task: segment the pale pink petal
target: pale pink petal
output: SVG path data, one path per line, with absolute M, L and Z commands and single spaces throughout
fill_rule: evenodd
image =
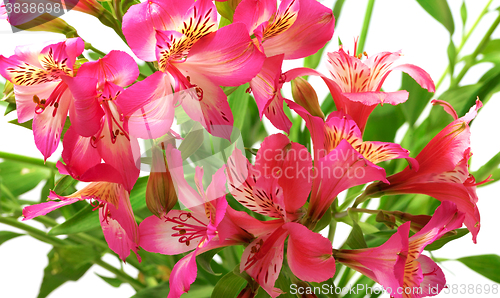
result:
M 158 138 L 168 133 L 173 122 L 174 110 L 174 106 L 186 92 L 178 92 L 174 94 L 172 90 L 174 83 L 173 78 L 168 74 L 161 72 L 155 72 L 154 74 L 128 88 L 118 96 L 116 103 L 125 117 L 125 129 L 128 129 L 131 135 L 145 139 L 153 139 Z
M 240 272 L 246 271 L 270 296 L 274 298 L 283 293 L 280 288 L 275 288 L 274 285 L 280 273 L 283 261 L 284 242 L 289 233 L 281 227 L 280 227 L 271 234 L 259 237 L 250 243 L 245 249 L 242 255 L 242 260 L 240 264 Z
M 79 201 L 80 199 L 74 198 L 63 199 L 65 200 L 57 201 L 51 201 L 43 203 L 27 206 L 23 208 L 23 212 L 24 220 L 31 219 L 38 216 L 44 215 L 54 210 L 59 208 Z M 51 195 L 53 192 L 51 190 Z
M 199 122 L 208 132 L 214 136 L 224 138 L 229 140 L 232 132 L 234 120 L 226 96 L 220 87 L 215 84 L 209 78 L 197 73 L 191 74 L 191 82 L 197 86 L 196 90 L 197 94 L 193 94 L 193 92 L 186 93 L 182 98 L 182 106 L 188 116 L 192 119 Z
M 208 220 L 205 216 L 197 217 L 188 211 L 178 210 L 172 210 L 161 218 L 154 216 L 148 217 L 141 222 L 139 226 L 140 238 L 140 246 L 144 249 L 150 252 L 160 253 L 169 255 L 173 255 L 183 253 L 195 249 L 202 239 L 201 237 L 195 238 L 189 241 L 186 241 L 191 234 L 197 231 L 206 232 L 206 227 Z M 183 224 L 183 228 L 178 226 Z M 180 231 L 184 229 L 184 234 Z
M 224 166 L 219 169 L 216 172 L 212 177 L 211 182 L 207 188 L 206 193 L 207 202 L 208 201 L 210 201 L 215 200 L 221 197 L 226 195 L 228 193 L 226 187 L 226 178 L 225 171 L 226 167 Z
M 104 218 L 101 211 L 99 211 L 99 218 L 105 239 L 110 249 L 114 252 L 119 256 L 121 260 L 125 262 L 125 260 L 129 255 L 131 249 L 137 252 L 137 245 L 131 241 L 126 232 L 120 224 L 119 222 L 114 219 L 109 217 Z
M 285 54 L 285 59 L 293 59 L 302 58 L 314 54 L 326 44 L 332 37 L 334 30 L 334 17 L 331 9 L 314 0 L 296 0 L 290 2 L 289 6 L 293 10 L 299 9 L 295 20 L 291 26 L 280 34 L 276 34 L 270 35 L 264 31 L 263 44 L 265 52 L 268 57 L 283 53 Z M 285 19 L 294 13 L 284 11 L 283 16 Z M 280 10 L 285 9 L 280 4 Z
M 368 83 L 370 79 L 370 68 L 364 64 L 361 60 L 348 54 L 341 48 L 339 51 L 328 53 L 327 54 L 328 59 L 327 68 L 334 82 L 336 83 L 343 93 L 348 92 L 352 93 L 366 91 L 377 91 L 375 90 L 368 90 Z
M 68 86 L 74 98 L 73 107 L 70 111 L 70 117 L 71 123 L 77 133 L 84 137 L 89 137 L 95 135 L 101 127 L 101 123 L 104 112 L 101 107 L 98 100 L 98 95 L 96 90 L 97 84 L 97 80 L 92 77 L 79 77 L 73 78 L 65 76 L 63 80 Z
M 332 256 L 332 245 L 330 241 L 319 234 L 311 231 L 301 224 L 293 222 L 289 222 L 283 225 L 283 228 L 288 230 L 289 234 L 287 250 L 287 260 L 290 267 L 295 276 L 302 280 L 312 282 L 322 282 L 334 276 L 335 272 L 335 261 Z
M 155 48 L 156 44 L 155 33 L 156 30 L 171 30 L 175 29 L 181 24 L 185 14 L 194 3 L 192 0 L 183 1 L 167 0 L 153 0 L 137 4 L 130 7 L 123 17 L 123 24 L 122 28 L 128 44 L 134 53 L 141 59 L 147 61 L 155 61 Z
M 269 21 L 273 16 L 276 12 L 277 8 L 276 5 L 276 1 L 272 0 L 242 0 L 238 5 L 234 13 L 233 20 L 234 23 L 242 23 L 246 25 L 248 31 L 251 35 L 256 28 L 263 23 Z
M 32 101 L 35 95 L 40 99 L 48 99 L 50 95 L 60 82 L 61 81 L 54 81 L 30 86 L 24 86 L 14 85 L 14 91 L 16 102 L 16 107 L 19 124 L 20 123 L 26 122 L 34 117 L 37 104 Z
M 407 159 L 408 162 L 411 169 L 418 172 L 419 165 L 416 159 L 409 157 L 409 151 L 403 148 L 398 144 L 385 142 L 367 141 L 360 144 L 356 149 L 359 152 L 368 160 L 373 163 L 376 164 L 380 162 L 394 159 L 403 158 Z
M 84 63 L 78 70 L 78 76 L 95 78 L 100 83 L 107 81 L 111 82 L 121 87 L 125 87 L 133 83 L 137 78 L 139 74 L 139 70 L 137 65 L 133 58 L 125 52 L 113 50 L 105 56 L 97 61 L 92 61 Z
M 188 184 L 184 177 L 183 162 L 182 156 L 180 151 L 171 147 L 173 146 L 168 143 L 166 153 L 166 158 L 171 176 L 174 183 L 179 201 L 183 204 L 188 208 L 192 208 L 192 207 L 201 205 L 205 202 L 200 195 Z
M 0 55 L 0 74 L 5 78 L 11 82 L 16 85 L 25 86 L 30 86 L 38 84 L 44 83 L 58 79 L 49 76 L 48 72 L 40 66 L 32 64 L 22 60 L 15 55 L 8 58 Z
M 195 74 L 201 74 L 217 85 L 228 86 L 237 86 L 250 81 L 260 70 L 263 64 L 265 57 L 255 46 L 250 38 L 244 24 L 236 23 L 224 27 L 202 38 L 193 45 L 185 62 L 176 65 L 185 75 L 194 77 Z
M 52 105 L 47 107 L 39 114 L 35 114 L 33 124 L 33 132 L 36 146 L 43 155 L 45 160 L 56 150 L 59 143 L 63 127 L 67 117 L 68 111 L 72 102 L 72 94 L 66 86 L 62 86 L 60 92 L 60 98 L 58 108 L 56 108 Z
M 379 104 L 386 104 L 397 105 L 405 102 L 408 98 L 409 93 L 405 90 L 399 90 L 401 91 L 389 92 L 378 92 L 374 91 L 370 92 L 346 93 L 342 93 L 346 97 L 351 101 L 358 103 L 362 103 L 362 104 L 367 106 L 371 106 Z
M 434 296 L 441 292 L 444 287 L 446 283 L 445 275 L 441 269 L 433 260 L 428 257 L 424 255 L 421 255 L 415 260 L 418 261 L 422 270 L 423 275 L 423 279 L 419 287 L 422 289 L 422 297 L 430 296 Z
M 129 192 L 120 184 L 118 188 L 119 194 L 119 199 L 117 208 L 114 206 L 108 204 L 109 216 L 118 222 L 123 229 L 126 233 L 128 237 L 135 245 L 134 251 L 137 252 L 139 241 L 139 232 L 137 222 L 136 223 L 129 196 Z

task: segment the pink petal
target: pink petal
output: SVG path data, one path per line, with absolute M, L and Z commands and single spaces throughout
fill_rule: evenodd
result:
M 45 215 L 50 212 L 61 207 L 77 202 L 80 199 L 76 198 L 66 198 L 60 201 L 51 201 L 43 203 L 27 206 L 23 208 L 23 216 L 24 216 L 23 220 L 26 220 L 34 218 L 38 216 Z M 53 191 L 51 191 L 52 196 Z
M 114 206 L 108 204 L 108 209 L 110 213 L 110 217 L 117 221 L 126 233 L 128 237 L 135 245 L 136 249 L 133 250 L 137 253 L 137 249 L 139 242 L 139 232 L 137 223 L 135 220 L 134 214 L 132 209 L 128 191 L 124 189 L 123 185 L 120 184 L 118 187 L 119 195 L 119 200 L 117 208 Z
M 433 81 L 429 74 L 421 68 L 417 66 L 410 64 L 404 64 L 396 67 L 391 70 L 400 70 L 406 73 L 412 77 L 421 87 L 426 89 L 430 92 L 435 92 L 435 86 Z
M 262 179 L 268 180 L 272 178 L 278 179 L 278 183 L 283 189 L 283 194 L 285 201 L 286 211 L 290 213 L 294 213 L 305 204 L 309 195 L 312 183 L 310 179 L 312 172 L 312 158 L 307 149 L 299 143 L 291 142 L 284 134 L 275 134 L 265 138 L 256 156 L 254 169 L 264 177 Z
M 368 85 L 370 81 L 370 68 L 359 59 L 348 54 L 341 48 L 336 52 L 327 53 L 328 60 L 327 67 L 333 80 L 338 86 L 342 92 L 353 93 L 367 91 L 378 91 L 376 90 L 371 90 Z
M 125 87 L 135 82 L 139 74 L 139 70 L 137 64 L 131 56 L 124 52 L 113 50 L 105 56 L 97 61 L 90 61 L 83 64 L 78 71 L 78 76 L 95 78 L 100 83 L 107 81 L 111 82 L 121 87 Z
M 366 159 L 375 164 L 380 162 L 394 159 L 403 158 L 407 159 L 411 169 L 418 172 L 419 165 L 416 159 L 409 157 L 409 151 L 403 148 L 399 144 L 383 142 L 367 141 L 361 144 L 357 149 Z
M 276 1 L 270 0 L 242 0 L 238 5 L 234 13 L 233 20 L 234 23 L 242 23 L 246 25 L 248 31 L 251 35 L 256 28 L 263 23 L 267 22 L 271 19 L 276 12 Z
M 100 163 L 101 159 L 99 152 L 92 144 L 91 138 L 87 137 L 83 137 L 76 132 L 74 127 L 72 124 L 66 133 L 63 142 L 63 146 L 64 148 L 62 154 L 63 160 L 68 168 L 70 168 L 69 172 L 75 177 L 79 177 L 83 174 L 90 168 Z
M 269 102 L 264 111 L 264 113 L 274 126 L 279 129 L 289 134 L 292 123 L 288 118 L 288 116 L 284 113 L 283 106 L 283 98 L 279 94 L 275 97 Z
M 373 164 L 367 160 L 349 144 L 346 140 L 342 140 L 338 146 L 327 155 L 315 162 L 315 175 L 313 178 L 313 186 L 309 208 L 310 215 L 315 219 L 320 219 L 340 192 L 351 187 L 376 180 L 386 181 L 384 169 Z
M 153 215 L 144 219 L 139 226 L 140 238 L 140 246 L 144 249 L 150 252 L 160 253 L 169 255 L 173 255 L 183 253 L 195 249 L 200 242 L 201 238 L 196 238 L 188 242 L 182 240 L 184 236 L 180 232 L 179 223 L 182 222 L 188 230 L 191 226 L 201 230 L 206 230 L 206 226 L 209 222 L 205 216 L 198 217 L 187 211 L 175 210 L 171 210 L 168 214 L 163 216 L 161 219 Z M 177 221 L 165 220 L 168 218 L 173 219 L 177 219 Z
M 193 77 L 197 74 L 201 74 L 206 77 L 216 85 L 229 86 L 237 86 L 250 81 L 260 70 L 264 61 L 265 57 L 255 46 L 250 38 L 244 24 L 235 23 L 224 27 L 202 38 L 193 45 L 185 62 L 176 66 L 187 76 Z
M 109 119 L 106 119 L 103 124 L 104 128 L 102 131 L 102 138 L 97 143 L 97 148 L 101 157 L 105 163 L 110 165 L 122 174 L 123 178 L 123 183 L 126 189 L 130 191 L 138 178 L 140 170 L 139 169 L 138 162 L 135 158 L 133 152 L 134 148 L 138 148 L 138 140 L 132 137 L 127 138 L 126 136 L 120 135 L 117 137 L 115 142 L 113 143 L 108 126 Z M 118 115 L 115 119 L 120 117 Z
M 197 86 L 197 94 L 199 89 L 201 92 L 201 99 L 199 96 L 195 96 L 192 92 L 186 93 L 182 100 L 182 106 L 188 116 L 192 119 L 199 122 L 208 132 L 214 136 L 224 138 L 229 140 L 232 132 L 234 120 L 233 119 L 232 112 L 227 101 L 227 97 L 219 86 L 218 86 L 208 78 L 197 73 L 193 73 L 191 76 L 191 82 Z
M 314 54 L 326 44 L 332 37 L 334 30 L 334 17 L 331 9 L 326 7 L 314 0 L 296 0 L 291 2 L 289 7 L 293 10 L 297 10 L 300 5 L 296 19 L 292 26 L 280 34 L 267 36 L 265 31 L 263 43 L 265 52 L 268 57 L 284 53 L 286 59 L 293 59 L 302 58 Z M 285 7 L 282 6 L 288 6 L 289 1 L 283 1 L 279 10 L 284 11 Z M 285 12 L 284 16 L 288 16 Z
M 62 86 L 60 91 L 61 92 L 58 109 L 53 106 L 47 106 L 43 112 L 39 114 L 35 114 L 33 124 L 33 132 L 36 146 L 43 155 L 45 160 L 56 150 L 59 143 L 63 127 L 67 117 L 68 111 L 72 102 L 72 94 L 66 86 Z M 65 84 L 61 82 L 60 84 Z
M 402 90 L 394 92 L 381 92 L 373 91 L 369 92 L 347 93 L 343 93 L 343 95 L 353 102 L 360 103 L 367 106 L 373 106 L 379 104 L 385 104 L 385 103 L 393 105 L 397 105 L 405 102 L 408 98 L 409 93 L 405 90 Z
M 189 291 L 191 284 L 196 280 L 197 274 L 196 256 L 196 252 L 192 252 L 184 257 L 176 263 L 171 272 L 169 282 L 170 286 L 170 290 L 167 298 L 178 298 L 183 294 Z
M 15 55 L 8 58 L 0 55 L 0 74 L 15 85 L 28 86 L 48 82 L 43 80 L 47 75 L 47 72 L 41 67 L 25 62 L 21 60 Z
M 128 44 L 134 53 L 141 59 L 147 61 L 155 61 L 155 48 L 156 44 L 155 33 L 156 30 L 170 30 L 175 29 L 181 24 L 185 14 L 195 1 L 153 0 L 137 4 L 130 7 L 123 18 L 123 24 L 122 28 Z
M 84 48 L 84 42 L 80 37 L 68 39 L 64 42 L 49 45 L 42 49 L 38 58 L 41 64 L 46 70 L 50 71 L 54 69 L 59 69 L 60 74 L 73 75 L 73 67 L 75 63 L 77 57 L 83 52 Z
M 256 238 L 255 240 L 246 247 L 242 255 L 242 260 L 240 264 L 240 272 L 246 271 L 270 296 L 274 298 L 283 293 L 280 288 L 274 288 L 274 285 L 279 275 L 283 261 L 284 242 L 289 233 L 281 227 L 272 232 L 272 234 Z
M 92 77 L 79 77 L 73 78 L 65 76 L 63 80 L 68 86 L 73 96 L 74 100 L 73 109 L 70 109 L 70 118 L 72 125 L 77 133 L 84 137 L 89 137 L 95 135 L 101 127 L 101 123 L 104 112 L 99 103 L 96 89 L 97 85 L 97 80 Z
M 289 222 L 283 225 L 283 228 L 288 230 L 290 236 L 288 240 L 287 255 L 287 260 L 291 270 L 301 280 L 313 282 L 322 282 L 334 276 L 335 272 L 335 261 L 332 256 L 332 245 L 330 241 L 319 234 L 311 231 L 299 223 Z
M 276 97 L 276 93 L 279 92 L 279 82 L 281 75 L 281 71 L 284 54 L 271 57 L 267 58 L 266 59 L 260 71 L 257 76 L 253 78 L 250 82 L 250 87 L 254 96 L 259 112 L 260 118 L 264 114 L 266 107 L 272 99 L 273 101 Z
M 226 187 L 225 165 L 216 171 L 216 172 L 212 177 L 211 182 L 207 188 L 206 193 L 206 197 L 207 201 L 212 201 L 224 196 L 228 193 Z

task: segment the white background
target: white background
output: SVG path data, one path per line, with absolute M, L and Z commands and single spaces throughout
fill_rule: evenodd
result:
M 382 51 L 392 51 L 403 50 L 405 63 L 411 63 L 419 66 L 426 70 L 436 83 L 447 66 L 448 62 L 446 51 L 449 39 L 449 35 L 445 28 L 431 17 L 413 0 L 379 0 L 376 1 L 365 49 L 369 55 Z M 23 236 L 7 242 L 0 246 L 0 297 L 36 297 L 47 261 L 47 254 L 51 247 L 31 237 Z M 481 231 L 478 236 L 478 243 L 473 245 L 470 234 L 435 252 L 433 256 L 450 259 L 479 254 L 499 254 L 498 223 L 500 183 L 477 189 L 479 200 L 478 206 L 481 214 Z M 472 160 L 471 171 L 476 170 L 500 150 L 500 142 L 499 138 L 500 122 L 498 116 L 500 109 L 499 97 L 495 95 L 482 110 L 471 128 L 472 132 L 471 142 L 474 155 Z M 128 284 L 113 289 L 93 273 L 112 276 L 106 271 L 94 265 L 78 282 L 68 282 L 53 292 L 49 297 L 129 297 L 135 292 Z M 97 48 L 107 52 L 114 49 L 124 50 L 133 55 L 124 43 L 108 28 L 103 26 L 94 18 L 79 12 L 72 11 L 61 17 L 77 29 L 80 36 Z M 337 41 L 339 37 L 347 49 L 352 49 L 352 39 L 360 33 L 367 1 L 363 0 L 348 0 L 345 4 L 328 51 L 337 51 Z M 35 146 L 31 131 L 6 123 L 15 117 L 14 113 L 0 119 L 0 150 L 42 158 Z M 9 25 L 4 21 L 0 21 L 0 54 L 9 57 L 16 46 L 60 38 L 61 35 L 37 32 L 24 32 L 12 34 Z M 470 270 L 459 262 L 450 261 L 440 264 L 450 284 L 488 284 L 492 286 L 493 282 Z M 491 12 L 485 16 L 462 51 L 463 55 L 471 53 L 493 21 L 497 17 L 497 12 Z M 468 20 L 466 26 L 467 31 L 488 1 L 484 0 L 466 1 L 468 12 Z M 493 65 L 483 64 L 472 68 L 462 81 L 463 85 L 475 83 L 482 74 Z M 400 74 L 392 73 L 383 88 L 388 91 L 399 88 Z M 455 20 L 460 20 L 460 8 L 462 1 L 449 1 Z M 324 98 L 326 91 L 321 82 L 313 80 L 313 86 L 318 89 L 319 98 Z M 37 189 L 21 197 L 30 200 L 38 200 L 41 184 Z M 348 230 L 340 225 L 334 246 L 340 243 Z M 460 42 L 461 22 L 457 22 L 453 38 L 457 46 Z M 119 267 L 117 258 L 108 255 L 103 259 Z M 300 66 L 301 62 L 285 63 L 284 70 Z M 126 264 L 124 269 L 133 276 L 137 276 L 137 271 Z M 56 161 L 62 149 L 61 145 L 49 160 Z M 435 96 L 446 90 L 448 82 L 446 80 Z M 0 223 L 0 230 L 17 230 Z M 322 1 L 327 7 L 333 7 L 333 0 Z M 493 1 L 491 6 L 492 10 L 500 5 L 500 1 Z M 474 297 L 499 297 L 492 294 L 481 294 Z M 451 297 L 471 297 L 472 295 L 449 295 Z M 493 34 L 495 39 L 500 37 L 500 29 Z M 40 228 L 44 228 L 33 221 L 28 223 Z M 321 66 L 320 71 L 325 71 L 325 67 Z M 0 111 L 3 116 L 3 106 Z M 442 293 L 440 297 L 448 296 Z

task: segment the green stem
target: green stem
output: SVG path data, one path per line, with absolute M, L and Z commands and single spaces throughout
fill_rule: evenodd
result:
M 336 230 L 337 225 L 337 221 L 333 219 L 332 219 L 329 226 L 328 235 L 328 239 L 329 239 L 332 244 L 333 242 Z
M 145 288 L 145 286 L 140 282 L 129 275 L 123 271 L 118 269 L 107 263 L 99 259 L 99 260 L 94 261 L 94 263 L 111 272 L 115 274 L 117 278 L 121 280 L 130 284 L 137 291 Z
M 369 0 L 367 6 L 366 10 L 363 24 L 361 34 L 360 36 L 356 55 L 363 53 L 364 46 L 365 44 L 368 31 L 371 18 L 374 6 L 375 0 Z
M 489 7 L 493 0 L 490 0 L 486 5 L 483 10 L 478 17 L 473 25 L 470 29 L 465 36 L 463 36 L 460 46 L 457 48 L 456 53 L 457 58 L 463 47 L 483 17 L 488 11 Z M 450 66 L 448 66 L 443 73 L 440 78 L 436 85 L 435 89 L 437 90 L 443 81 L 446 76 L 450 71 Z
M 89 50 L 91 50 L 96 53 L 99 54 L 99 55 L 104 57 L 107 54 L 103 52 L 94 47 L 89 43 L 86 43 L 86 47 L 85 48 Z
M 56 237 L 48 235 L 43 231 L 18 221 L 17 219 L 10 217 L 0 217 L 0 223 L 2 223 L 18 228 L 27 232 L 35 238 L 42 241 L 55 246 L 62 246 L 70 244 L 66 240 L 60 239 Z M 145 286 L 141 283 L 124 272 L 101 260 L 97 260 L 93 262 L 102 267 L 115 274 L 119 279 L 132 285 L 136 290 L 142 290 Z M 51 219 L 47 217 L 41 217 L 47 220 L 38 220 L 41 222 L 45 222 L 52 225 Z
M 490 38 L 492 34 L 498 26 L 500 23 L 500 14 L 499 14 L 484 36 L 483 38 L 472 54 L 471 54 L 463 68 L 459 74 L 452 82 L 451 87 L 457 87 L 461 80 L 470 68 L 474 65 L 476 58 L 484 49 L 490 40 Z
M 18 221 L 17 219 L 9 217 L 0 217 L 0 223 L 2 223 L 18 228 L 27 232 L 31 235 L 42 241 L 50 244 L 54 246 L 60 246 L 67 245 L 66 241 L 63 240 L 56 237 L 47 235 L 46 233 L 38 229 Z
M 4 152 L 0 152 L 0 158 L 6 159 L 9 160 L 22 162 L 38 166 L 45 167 L 52 169 L 56 169 L 56 164 L 51 162 L 44 161 L 40 159 L 24 156 L 11 153 Z

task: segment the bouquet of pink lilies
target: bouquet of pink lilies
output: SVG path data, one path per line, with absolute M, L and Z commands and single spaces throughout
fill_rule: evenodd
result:
M 419 66 L 401 62 L 402 51 L 367 54 L 363 50 L 374 1 L 369 0 L 363 30 L 352 47 L 340 45 L 336 52 L 323 51 L 334 35 L 334 25 L 344 1 L 336 1 L 333 10 L 314 0 L 233 0 L 215 2 L 208 0 L 38 1 L 33 12 L 29 0 L 4 0 L 0 14 L 14 29 L 46 31 L 64 34 L 66 39 L 16 47 L 14 56 L 0 56 L 0 74 L 5 78 L 3 103 L 7 113 L 18 112 L 13 123 L 31 129 L 42 160 L 9 153 L 0 153 L 1 210 L 0 222 L 28 232 L 34 238 L 54 245 L 38 297 L 44 297 L 67 280 L 77 280 L 95 263 L 115 274 L 103 280 L 114 285 L 128 282 L 137 292 L 136 297 L 376 297 L 386 293 L 395 298 L 435 296 L 448 287 L 438 260 L 423 251 L 432 251 L 467 234 L 475 244 L 481 226 L 476 188 L 500 177 L 498 154 L 475 173 L 469 171 L 471 123 L 494 92 L 500 76 L 500 63 L 477 83 L 479 88 L 465 90 L 458 84 L 469 68 L 479 62 L 477 56 L 487 47 L 498 20 L 456 77 L 453 71 L 459 52 L 451 40 L 450 65 L 443 77 L 450 75 L 450 88 L 438 99 L 432 99 L 437 87 L 429 74 Z M 116 50 L 104 53 L 82 39 L 56 12 L 56 6 L 65 11 L 72 9 L 95 16 L 124 40 L 135 56 Z M 498 255 L 463 257 L 463 263 L 495 282 L 500 282 Z M 40 173 L 17 188 L 2 176 L 2 162 L 5 168 L 31 166 Z M 420 5 L 452 33 L 454 22 L 446 0 L 435 6 L 419 0 Z M 110 252 L 139 270 L 136 278 L 100 259 Z M 384 81 L 393 70 L 404 72 L 401 91 L 383 91 Z M 46 180 L 40 202 L 26 202 L 17 197 Z M 342 245 L 333 245 L 338 222 L 352 227 Z M 283 71 L 283 61 L 304 58 L 304 66 Z M 396 133 L 406 122 L 410 126 L 400 144 L 394 142 Z M 32 218 L 51 228 L 48 232 L 27 225 Z M 62 145 L 62 157 L 55 163 L 46 161 Z M 328 98 L 319 101 L 316 88 L 328 88 Z M 12 232 L 0 231 L 2 242 L 20 235 Z M 316 70 L 322 58 L 328 72 Z M 429 115 L 419 125 L 415 124 L 422 113 Z M 374 293 L 359 292 L 360 284 Z M 291 97 L 281 91 L 291 86 Z M 423 112 L 429 102 L 436 107 Z M 280 133 L 269 134 L 269 126 Z M 499 293 L 494 284 L 490 293 Z

